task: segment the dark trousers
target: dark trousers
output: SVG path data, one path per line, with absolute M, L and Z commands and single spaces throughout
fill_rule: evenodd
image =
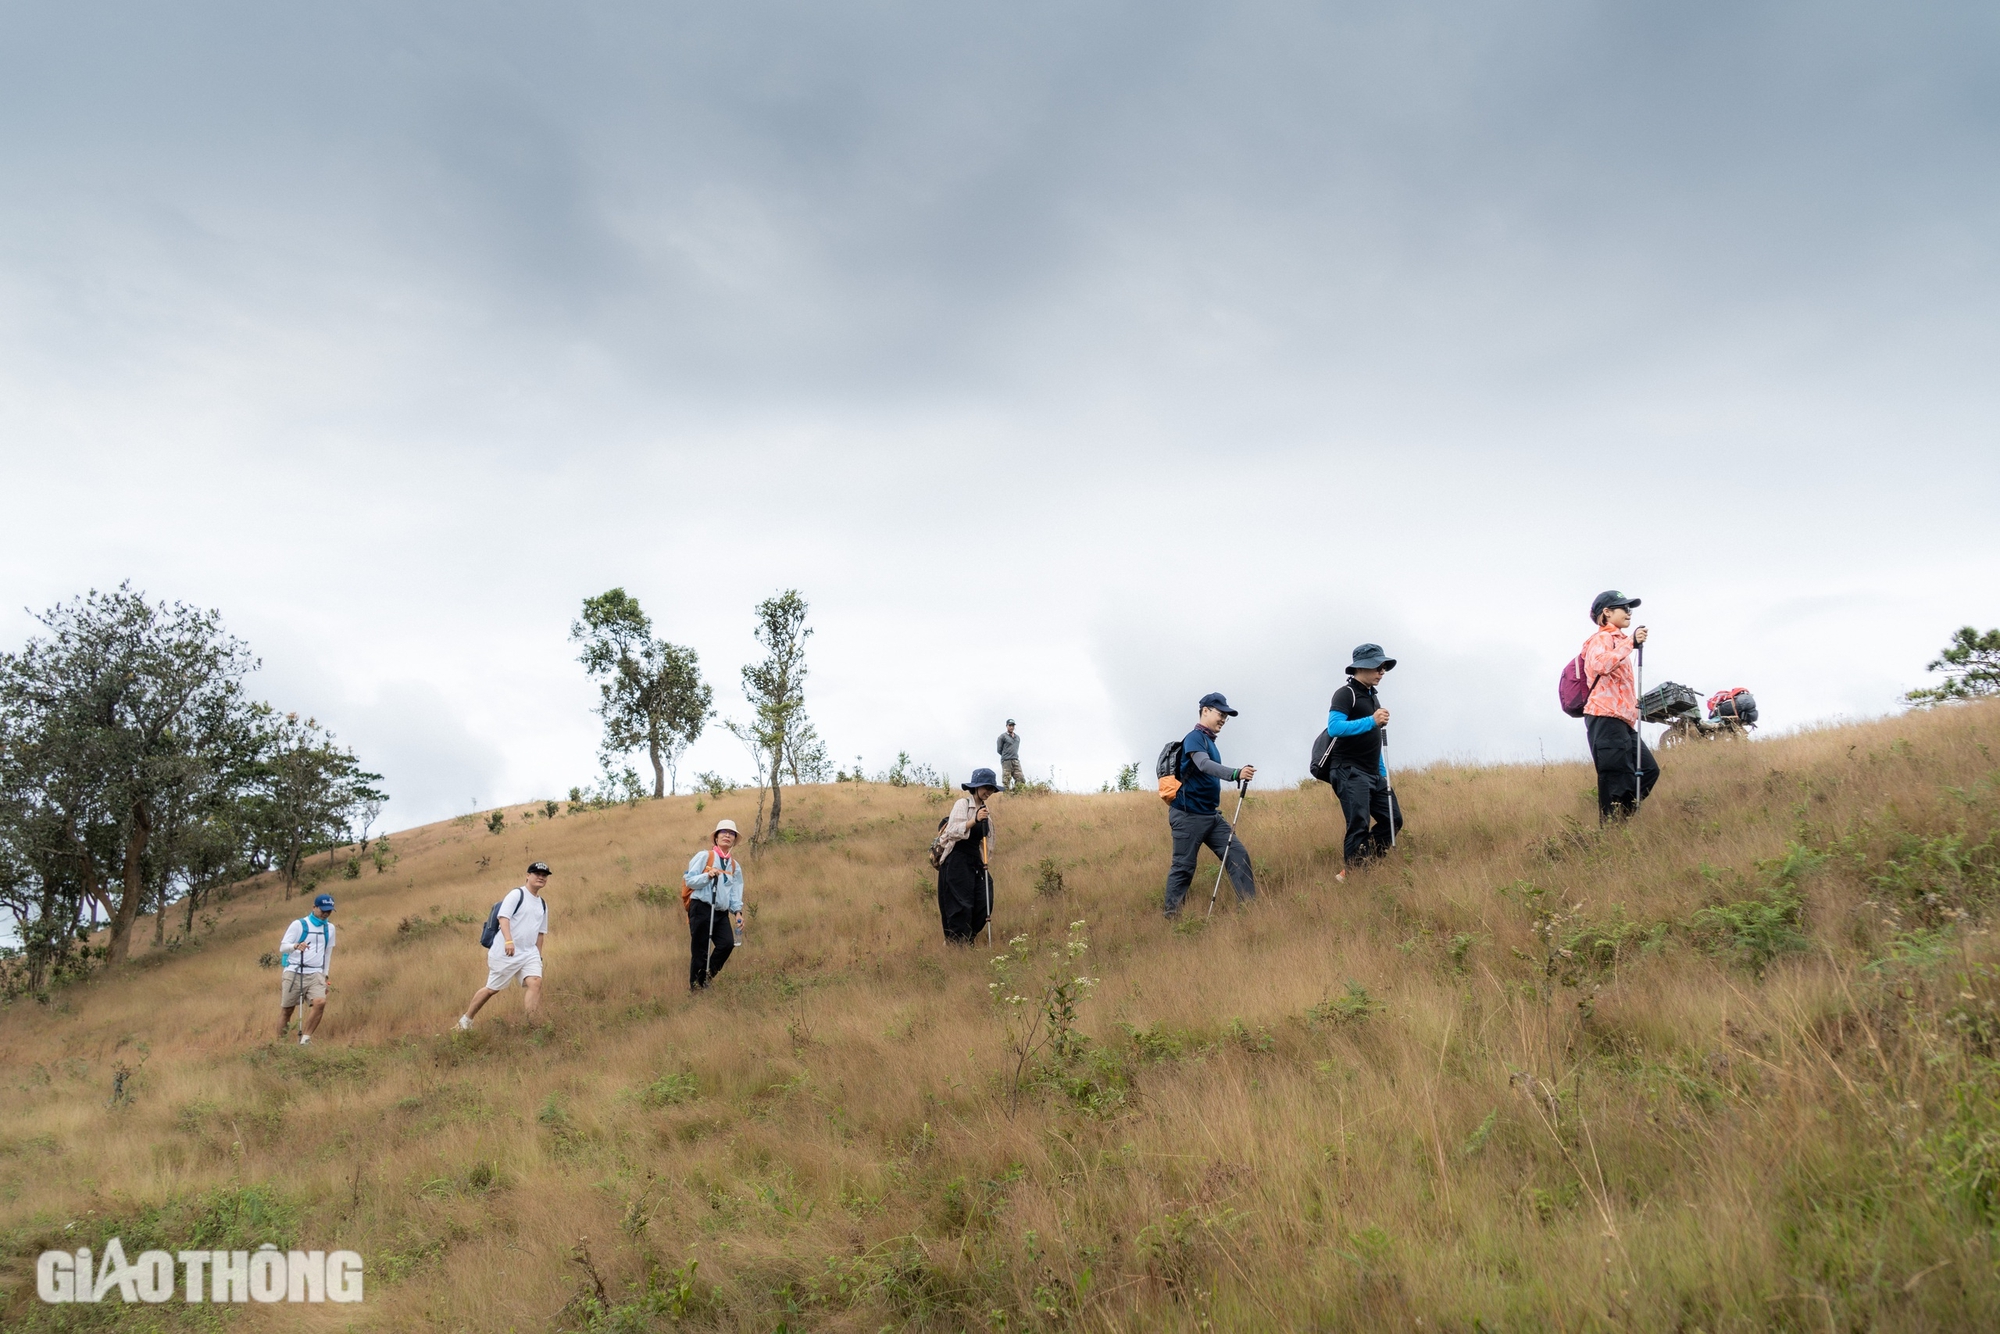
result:
M 1371 772 L 1355 764 L 1335 763 L 1328 777 L 1347 821 L 1343 850 L 1345 865 L 1352 867 L 1372 857 L 1386 855 L 1393 842 L 1392 828 L 1399 833 L 1403 824 L 1399 801 L 1395 800 L 1386 778 L 1378 772 Z
M 1230 823 L 1218 812 L 1199 814 L 1189 813 L 1170 807 L 1168 812 L 1172 834 L 1172 861 L 1165 889 L 1164 913 L 1170 919 L 1178 916 L 1190 887 L 1200 849 L 1206 845 L 1223 861 L 1239 901 L 1253 899 L 1256 893 L 1250 857 L 1240 839 L 1232 839 Z
M 691 941 L 690 990 L 706 987 L 711 979 L 720 972 L 734 948 L 734 930 L 730 914 L 698 898 L 689 900 L 687 908 Z
M 939 869 L 938 884 L 939 906 L 944 937 L 948 942 L 969 945 L 974 943 L 988 921 L 989 871 L 981 864 L 974 840 L 967 839 L 956 846 Z
M 1598 796 L 1601 822 L 1635 813 L 1638 801 L 1651 793 L 1660 775 L 1660 769 L 1650 749 L 1638 740 L 1637 729 L 1618 718 L 1590 715 L 1585 718 L 1589 745 L 1597 773 Z M 1638 796 L 1634 797 L 1635 745 L 1639 750 L 1636 767 L 1639 773 Z

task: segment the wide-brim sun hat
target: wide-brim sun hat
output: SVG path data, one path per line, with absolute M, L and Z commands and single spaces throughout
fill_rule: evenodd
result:
M 1391 670 L 1397 665 L 1397 660 L 1387 656 L 1381 646 L 1373 643 L 1364 643 L 1356 647 L 1351 654 L 1352 661 L 1345 670 L 1351 673 L 1358 670 Z
M 735 834 L 740 838 L 740 831 L 733 819 L 724 818 L 719 820 L 712 831 L 711 839 L 725 831 Z
M 961 785 L 962 790 L 970 792 L 982 787 L 998 790 L 1001 786 L 993 768 L 977 768 L 973 772 L 969 781 Z

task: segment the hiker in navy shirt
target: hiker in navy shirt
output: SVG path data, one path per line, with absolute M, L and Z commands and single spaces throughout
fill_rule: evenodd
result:
M 1189 888 L 1201 846 L 1206 845 L 1223 861 L 1240 902 L 1254 898 L 1256 892 L 1249 854 L 1219 811 L 1222 783 L 1252 779 L 1255 766 L 1232 769 L 1223 766 L 1214 740 L 1228 718 L 1238 716 L 1221 693 L 1210 693 L 1200 700 L 1199 724 L 1184 738 L 1179 790 L 1168 806 L 1174 854 L 1165 890 L 1164 913 L 1170 921 L 1178 916 Z

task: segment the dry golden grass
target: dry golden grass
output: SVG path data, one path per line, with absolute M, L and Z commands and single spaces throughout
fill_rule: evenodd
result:
M 1036 950 L 1086 922 L 1089 1051 L 1045 1066 L 1012 1114 L 993 951 L 941 943 L 925 846 L 943 808 L 921 790 L 857 784 L 801 789 L 787 799 L 798 841 L 767 846 L 749 863 L 749 942 L 708 995 L 685 994 L 686 928 L 677 908 L 642 903 L 644 882 L 677 894 L 679 870 L 719 814 L 747 822 L 755 797 L 692 797 L 521 823 L 495 835 L 461 820 L 394 837 L 400 860 L 386 873 L 332 881 L 342 928 L 328 1016 L 313 1047 L 271 1046 L 278 975 L 256 963 L 302 906 L 272 883 L 246 887 L 199 947 L 0 1012 L 0 1229 L 8 1239 L 0 1317 L 22 1327 L 111 1318 L 117 1308 L 42 1308 L 33 1297 L 32 1255 L 55 1239 L 266 1206 L 292 1241 L 359 1250 L 369 1263 L 363 1307 L 239 1307 L 244 1328 L 1991 1329 L 2000 1318 L 1982 1119 L 1999 985 L 1971 909 L 1992 868 L 1974 856 L 1966 904 L 1896 902 L 1870 878 L 1900 838 L 1993 830 L 2000 706 L 1970 707 L 1754 743 L 1681 750 L 1640 820 L 1600 836 L 1586 769 L 1439 765 L 1398 778 L 1412 824 L 1390 863 L 1336 884 L 1338 821 L 1326 788 L 1253 794 L 1241 824 L 1264 894 L 1170 931 L 1159 915 L 1166 819 L 1151 794 L 1002 798 L 997 802 L 999 938 L 1028 935 Z M 474 921 L 399 933 L 399 922 L 460 913 L 478 919 L 535 857 L 552 862 L 546 1026 L 522 1026 L 518 991 L 495 998 L 471 1036 L 448 1031 L 484 971 Z M 1809 949 L 1780 954 L 1761 975 L 1696 924 L 1704 906 L 1756 899 L 1793 840 L 1835 854 L 1794 865 Z M 613 1310 L 594 1310 L 574 1248 L 585 1237 Z M 108 1108 L 113 1069 L 140 1064 L 131 1100 Z M 143 1319 L 186 1321 L 209 1308 L 149 1307 Z M 1043 858 L 1062 871 L 1064 889 L 1034 889 Z

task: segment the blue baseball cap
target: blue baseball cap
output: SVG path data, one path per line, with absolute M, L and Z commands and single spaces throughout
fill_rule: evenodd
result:
M 323 894 L 317 896 L 314 901 L 314 909 L 318 912 L 332 911 L 336 907 L 334 897 L 330 894 Z
M 1229 706 L 1225 696 L 1218 692 L 1212 692 L 1203 696 L 1198 703 L 1198 708 L 1214 708 L 1226 716 L 1237 716 L 1238 712 Z

